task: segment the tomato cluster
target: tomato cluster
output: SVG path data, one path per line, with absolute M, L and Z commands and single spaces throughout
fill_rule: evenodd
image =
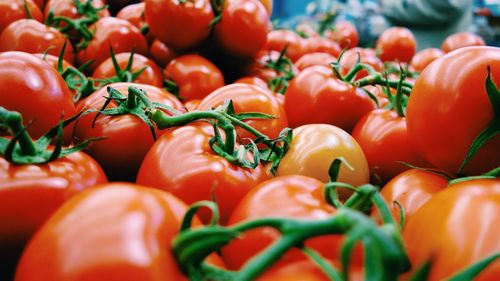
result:
M 92 0 L 0 0 L 0 154 L 0 279 L 20 281 L 119 280 L 410 280 L 441 280 L 455 276 L 459 280 L 497 280 L 500 275 L 500 229 L 496 222 L 500 213 L 500 92 L 496 85 L 500 78 L 500 48 L 486 46 L 482 38 L 470 33 L 453 34 L 438 48 L 417 51 L 417 43 L 411 31 L 400 26 L 384 31 L 373 49 L 358 47 L 359 35 L 350 22 L 336 22 L 333 14 L 297 25 L 296 30 L 274 29 L 270 20 L 272 0 L 146 0 L 142 1 Z

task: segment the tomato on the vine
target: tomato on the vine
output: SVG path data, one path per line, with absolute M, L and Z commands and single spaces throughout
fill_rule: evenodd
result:
M 386 30 L 381 34 L 376 43 L 376 48 L 382 61 L 392 61 L 409 62 L 413 56 L 416 52 L 416 47 L 417 43 L 415 38 L 413 34 L 409 29 L 402 27 L 393 27 Z

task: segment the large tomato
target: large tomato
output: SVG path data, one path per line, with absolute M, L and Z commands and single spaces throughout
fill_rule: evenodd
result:
M 138 173 L 137 183 L 165 190 L 171 192 L 185 202 L 189 204 L 202 200 L 214 200 L 219 204 L 221 215 L 221 223 L 225 223 L 232 211 L 249 190 L 269 177 L 260 165 L 253 169 L 243 168 L 233 165 L 226 159 L 214 153 L 210 147 L 209 141 L 214 135 L 212 126 L 204 123 L 181 127 L 171 132 L 167 132 L 160 137 L 147 154 Z M 209 219 L 209 213 L 200 213 L 206 223 Z
M 392 61 L 409 62 L 413 56 L 416 52 L 416 47 L 417 43 L 415 38 L 413 34 L 409 29 L 402 27 L 393 27 L 386 30 L 381 34 L 376 43 L 376 49 L 378 50 L 380 57 L 382 61 Z
M 435 195 L 414 214 L 404 229 L 403 233 L 409 256 L 415 269 L 431 259 L 432 263 L 429 281 L 443 280 L 486 257 L 500 252 L 500 242 L 499 238 L 500 228 L 498 222 L 500 218 L 500 182 L 497 178 L 488 180 L 473 180 L 454 184 L 439 192 Z M 489 266 L 474 280 L 481 281 L 496 281 L 500 275 L 500 260 L 497 260 Z
M 170 193 L 126 183 L 115 183 L 95 187 L 73 198 L 57 211 L 32 240 L 23 255 L 16 274 L 16 281 L 27 281 L 50 280 L 55 281 L 78 280 L 83 281 L 114 280 L 129 281 L 188 280 L 179 268 L 171 249 L 171 242 L 178 233 L 183 216 L 187 209 L 186 205 Z M 222 264 L 216 256 L 211 256 L 216 264 Z
M 27 19 L 28 16 L 24 7 L 25 2 L 30 13 L 34 20 L 41 22 L 43 21 L 43 16 L 41 11 L 39 7 L 31 0 L 10 0 L 8 1 L 0 1 L 0 12 L 2 15 L 0 18 L 0 35 L 6 27 L 15 21 L 21 19 Z
M 424 70 L 416 81 L 414 88 L 408 102 L 407 115 L 408 134 L 421 154 L 432 164 L 438 168 L 451 173 L 457 172 L 467 153 L 473 141 L 488 125 L 495 118 L 493 108 L 486 91 L 485 83 L 487 75 L 487 66 L 491 67 L 492 78 L 496 81 L 500 81 L 500 49 L 491 47 L 470 47 L 457 50 L 437 59 Z M 471 160 L 464 170 L 465 174 L 479 174 L 500 166 L 500 134 L 490 139 L 486 144 Z

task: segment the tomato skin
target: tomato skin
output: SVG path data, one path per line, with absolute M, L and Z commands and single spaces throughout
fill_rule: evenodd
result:
M 262 3 L 266 10 L 268 15 L 270 16 L 272 14 L 273 6 L 273 1 L 271 0 L 259 0 L 260 2 L 261 3 Z
M 128 21 L 140 30 L 147 25 L 144 14 L 145 6 L 145 2 L 140 3 L 132 4 L 125 7 L 118 12 L 116 16 L 117 17 Z M 148 43 L 152 43 L 155 38 L 150 32 L 146 32 L 148 33 L 144 34 L 148 42 Z
M 353 171 L 343 165 L 341 167 L 338 181 L 358 186 L 369 182 L 369 175 L 368 164 L 362 150 L 354 139 L 348 133 L 337 127 L 325 124 L 312 124 L 299 127 L 293 130 L 293 140 L 288 152 L 282 160 L 276 172 L 277 176 L 292 175 L 302 175 L 315 178 L 325 183 L 330 181 L 328 171 L 331 164 L 335 158 L 342 157 L 353 167 Z
M 202 99 L 212 92 L 219 88 L 224 86 L 224 77 L 220 70 L 210 61 L 200 55 L 192 54 L 180 56 L 174 59 L 165 67 L 164 72 L 165 79 L 170 79 L 174 81 L 179 88 L 179 96 L 182 100 L 187 101 L 194 99 Z
M 28 17 L 24 8 L 24 3 L 26 2 L 28 8 L 34 20 L 41 22 L 43 21 L 43 16 L 41 11 L 39 7 L 31 0 L 11 0 L 7 1 L 0 1 L 0 11 L 2 15 L 0 18 L 0 35 L 7 26 L 16 21 L 20 19 L 27 19 Z
M 384 67 L 383 63 L 376 55 L 375 50 L 371 49 L 355 47 L 344 52 L 344 53 L 339 62 L 341 67 L 341 73 L 346 75 L 357 62 L 359 55 L 360 62 L 367 65 L 371 66 L 374 70 L 381 73 Z M 362 70 L 356 75 L 356 79 L 360 79 L 369 75 L 369 74 L 366 70 Z
M 423 71 L 416 82 L 408 102 L 407 113 L 407 124 L 409 137 L 414 140 L 417 149 L 424 157 L 428 161 L 436 167 L 447 172 L 455 173 L 463 161 L 472 142 L 478 135 L 494 118 L 494 112 L 485 89 L 485 82 L 487 75 L 487 66 L 490 65 L 493 79 L 498 81 L 500 74 L 500 52 L 497 48 L 489 47 L 469 47 L 457 50 L 436 60 Z M 496 135 L 484 146 L 465 168 L 464 173 L 468 175 L 477 175 L 488 171 L 500 165 L 500 136 Z
M 157 63 L 160 67 L 164 67 L 170 63 L 170 61 L 174 59 L 177 55 L 172 49 L 168 48 L 165 44 L 160 41 L 155 39 L 151 45 L 150 48 L 150 58 Z
M 417 151 L 408 135 L 405 117 L 400 117 L 394 110 L 376 109 L 366 114 L 357 124 L 352 133 L 352 135 L 361 147 L 368 161 L 371 172 L 375 174 L 382 182 L 386 182 L 402 172 L 410 168 L 405 165 L 397 161 L 399 161 L 419 167 L 425 167 L 426 163 Z
M 309 67 L 319 65 L 326 67 L 330 67 L 330 63 L 336 62 L 337 58 L 328 53 L 322 52 L 315 52 L 311 53 L 308 53 L 301 57 L 296 61 L 295 65 L 299 71 L 301 71 Z
M 386 30 L 381 34 L 376 43 L 376 48 L 380 53 L 380 57 L 382 61 L 394 61 L 409 62 L 413 56 L 416 52 L 416 46 L 417 42 L 413 34 L 409 29 L 402 27 L 393 27 Z
M 305 51 L 303 51 L 307 54 L 309 53 L 322 52 L 327 53 L 335 57 L 337 57 L 340 55 L 341 51 L 339 44 L 329 39 L 322 37 L 310 37 L 306 39 L 304 39 L 304 47 Z
M 284 106 L 289 121 L 289 125 L 293 128 L 303 125 L 318 123 L 335 125 L 349 132 L 353 129 L 356 124 L 361 117 L 375 108 L 375 103 L 359 88 L 353 86 L 334 77 L 332 70 L 322 66 L 314 66 L 304 70 L 291 81 L 290 85 L 285 94 L 285 102 Z
M 290 59 L 294 62 L 300 58 L 305 52 L 304 39 L 297 34 L 289 30 L 273 30 L 268 33 L 267 38 L 266 44 L 263 49 L 266 50 L 273 50 L 278 52 L 278 53 L 282 51 L 284 47 L 288 45 L 287 50 L 287 54 Z
M 413 268 L 417 268 L 432 257 L 433 261 L 429 281 L 442 280 L 450 277 L 475 262 L 500 251 L 500 243 L 498 236 L 500 229 L 498 225 L 500 210 L 500 181 L 496 179 L 467 181 L 451 185 L 435 195 L 415 213 L 403 232 L 404 239 Z M 497 280 L 500 275 L 500 259 L 491 264 L 474 280 L 483 281 Z
M 47 51 L 50 54 L 57 56 L 59 55 L 66 40 L 66 37 L 56 29 L 45 25 L 35 20 L 27 19 L 21 19 L 7 26 L 4 31 L 0 36 L 0 52 L 11 51 L 20 51 L 30 53 L 43 53 Z M 72 63 L 74 59 L 72 46 L 69 43 L 66 47 L 64 58 L 68 61 Z
M 73 198 L 57 211 L 32 240 L 24 253 L 16 274 L 16 281 L 29 281 L 46 280 L 60 281 L 67 280 L 94 281 L 99 280 L 148 281 L 171 280 L 188 280 L 179 268 L 171 250 L 171 242 L 178 232 L 182 218 L 188 207 L 172 194 L 153 189 L 125 183 L 113 183 L 95 187 Z M 217 264 L 221 264 L 215 255 L 211 260 Z
M 338 43 L 342 49 L 349 49 L 353 48 L 357 46 L 359 42 L 359 35 L 355 26 L 351 23 L 347 21 L 342 21 L 335 24 L 335 29 L 332 31 L 327 31 L 325 36 L 331 40 Z
M 145 13 L 145 17 L 151 32 L 156 38 L 164 43 L 169 47 L 180 50 L 193 48 L 207 38 L 210 32 L 209 25 L 214 16 L 210 4 L 208 0 L 200 0 L 188 1 L 184 4 L 177 0 L 146 0 Z
M 231 84 L 215 91 L 203 99 L 197 107 L 198 110 L 207 110 L 222 105 L 226 100 L 231 99 L 236 113 L 253 112 L 258 112 L 273 116 L 273 119 L 249 119 L 244 122 L 273 139 L 278 137 L 281 131 L 288 126 L 287 116 L 283 108 L 277 99 L 275 94 L 268 90 L 260 87 L 247 84 Z M 238 137 L 243 140 L 247 138 L 256 139 L 250 132 L 237 128 Z
M 46 4 L 44 10 L 44 18 L 47 19 L 51 10 L 54 16 L 62 16 L 71 19 L 77 19 L 83 17 L 78 12 L 73 0 L 49 0 Z M 101 0 L 91 0 L 94 7 L 97 8 L 101 8 L 105 6 L 105 1 Z M 99 12 L 99 17 L 109 17 L 110 15 L 109 11 L 106 9 Z M 61 27 L 68 25 L 61 21 Z
M 77 54 L 77 60 L 80 65 L 91 60 L 95 61 L 89 65 L 89 71 L 93 72 L 97 66 L 110 57 L 110 47 L 113 48 L 115 54 L 134 51 L 139 54 L 146 56 L 148 55 L 149 49 L 146 39 L 137 28 L 127 21 L 112 17 L 106 17 L 100 19 L 88 29 L 95 30 L 94 36 L 87 47 Z
M 304 259 L 304 260 L 277 265 L 272 267 L 268 270 L 256 280 L 260 281 L 328 281 L 332 280 L 319 268 L 319 266 L 309 259 Z M 349 280 L 356 281 L 360 281 L 364 280 L 362 273 L 362 268 L 358 267 L 349 270 Z M 334 265 L 336 264 L 328 260 L 326 261 Z M 337 264 L 336 268 L 341 268 Z
M 419 73 L 423 71 L 428 65 L 438 58 L 444 55 L 445 54 L 442 50 L 435 48 L 430 48 L 419 51 L 414 57 L 413 57 L 411 61 L 409 66 L 411 71 L 419 72 Z
M 39 165 L 15 165 L 0 157 L 0 246 L 2 250 L 0 254 L 0 261 L 2 265 L 0 271 L 5 278 L 6 271 L 13 270 L 22 251 L 29 240 L 50 216 L 68 199 L 78 193 L 94 185 L 107 182 L 106 177 L 97 162 L 84 153 L 78 152 L 45 164 Z
M 471 32 L 458 32 L 447 37 L 442 43 L 441 48 L 446 54 L 457 49 L 465 47 L 476 46 L 485 46 L 486 44 L 484 40 L 478 35 Z
M 223 11 L 221 21 L 217 23 L 214 29 L 214 36 L 220 46 L 228 53 L 236 56 L 252 58 L 259 52 L 266 43 L 270 25 L 269 16 L 263 4 L 256 0 L 233 0 L 228 2 Z
M 112 180 L 124 180 L 133 181 L 144 157 L 154 142 L 152 134 L 149 127 L 141 120 L 137 117 L 129 114 L 118 116 L 108 116 L 100 115 L 92 128 L 92 123 L 96 113 L 91 113 L 84 116 L 75 124 L 74 131 L 75 138 L 84 139 L 99 137 L 105 137 L 105 139 L 96 142 L 88 148 L 87 153 L 96 159 Z M 170 106 L 175 109 L 181 109 L 182 105 L 175 97 L 164 90 L 153 86 L 131 83 L 115 83 L 107 86 L 114 88 L 124 96 L 128 96 L 128 87 L 134 86 L 145 91 L 151 101 L 156 102 Z M 77 104 L 77 111 L 91 109 L 100 110 L 106 100 L 104 97 L 108 96 L 106 88 L 102 88 Z M 107 108 L 113 108 L 117 105 L 112 101 Z M 155 130 L 157 135 L 161 135 L 164 131 Z
M 2 52 L 0 56 L 0 105 L 9 110 L 17 111 L 23 115 L 25 127 L 33 120 L 33 124 L 26 129 L 32 137 L 36 139 L 42 136 L 51 128 L 57 125 L 62 116 L 68 117 L 72 116 L 76 113 L 72 100 L 71 93 L 63 80 L 57 71 L 50 65 L 33 55 L 22 52 Z
M 141 166 L 137 179 L 137 184 L 158 188 L 172 193 L 188 204 L 203 200 L 211 200 L 213 195 L 219 205 L 221 216 L 221 223 L 225 224 L 231 212 L 250 189 L 268 178 L 264 168 L 260 165 L 254 170 L 238 167 L 231 164 L 224 158 L 214 154 L 209 145 L 209 140 L 213 135 L 213 127 L 205 123 L 183 126 L 171 132 L 167 132 L 160 137 L 147 154 Z M 209 212 L 201 212 L 200 216 L 204 222 L 208 222 L 210 218 Z
M 268 84 L 262 79 L 257 77 L 245 76 L 247 77 L 243 77 L 235 81 L 234 84 L 239 83 L 248 84 L 258 86 L 262 88 L 267 90 L 268 88 Z
M 139 54 L 134 54 L 131 70 L 132 73 L 136 72 L 145 67 L 147 68 L 133 81 L 134 83 L 145 84 L 157 87 L 163 87 L 163 77 L 162 70 L 151 60 L 146 57 Z M 114 77 L 116 74 L 113 64 L 112 60 L 113 59 L 109 58 L 104 61 L 97 67 L 92 76 L 92 77 L 101 79 L 106 78 Z M 130 53 L 121 53 L 114 56 L 122 70 L 126 68 L 130 57 Z

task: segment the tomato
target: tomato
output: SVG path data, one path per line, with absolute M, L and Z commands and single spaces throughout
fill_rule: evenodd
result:
M 413 34 L 409 29 L 402 27 L 393 27 L 386 30 L 381 34 L 376 43 L 376 48 L 380 55 L 381 60 L 385 62 L 388 61 L 392 61 L 409 62 L 416 52 L 416 46 L 417 42 Z
M 458 32 L 447 37 L 442 43 L 441 48 L 446 54 L 457 49 L 465 47 L 474 46 L 485 46 L 486 44 L 484 40 L 478 35 L 471 32 Z
M 34 0 L 33 2 L 38 6 L 40 10 L 43 10 L 46 1 L 44 0 Z
M 409 169 L 407 166 L 397 161 L 399 161 L 419 167 L 425 167 L 426 163 L 417 151 L 408 135 L 406 124 L 406 118 L 397 114 L 394 110 L 376 109 L 366 114 L 356 125 L 352 133 L 352 135 L 361 147 L 368 161 L 372 173 L 382 182 L 386 182 L 402 172 Z
M 253 58 L 262 48 L 266 43 L 267 37 L 271 24 L 269 20 L 269 16 L 264 6 L 258 0 L 233 0 L 228 2 L 223 11 L 221 21 L 217 23 L 214 29 L 214 36 L 221 48 L 230 54 L 241 57 Z
M 273 119 L 251 119 L 244 121 L 246 123 L 272 139 L 278 137 L 281 131 L 288 126 L 286 114 L 283 108 L 279 103 L 275 94 L 266 89 L 248 84 L 232 84 L 221 88 L 213 92 L 202 100 L 196 109 L 203 110 L 208 110 L 220 106 L 227 100 L 232 100 L 235 113 L 258 112 L 273 116 Z M 239 139 L 244 140 L 248 138 L 256 139 L 253 135 L 245 130 L 241 130 L 237 129 Z
M 186 102 L 184 102 L 184 108 L 186 112 L 191 111 L 197 110 L 196 109 L 201 102 L 201 100 L 197 99 L 195 100 L 190 100 Z
M 239 79 L 234 82 L 235 84 L 238 83 L 248 84 L 258 86 L 264 89 L 268 89 L 268 84 L 263 80 L 261 78 L 255 77 L 246 76 Z
M 167 65 L 164 71 L 165 79 L 174 81 L 178 88 L 178 96 L 183 100 L 202 99 L 215 90 L 223 86 L 224 86 L 224 78 L 222 73 L 213 63 L 201 56 L 193 54 L 189 54 L 175 58 Z
M 321 66 L 315 66 L 306 69 L 291 81 L 290 85 L 285 95 L 285 109 L 289 121 L 289 125 L 293 128 L 306 124 L 321 123 L 334 125 L 350 132 L 358 121 L 362 116 L 375 108 L 375 104 L 366 93 L 350 84 L 334 77 L 332 69 Z
M 53 68 L 57 70 L 58 68 L 58 66 L 59 58 L 53 55 L 40 53 L 41 54 L 32 54 L 35 56 L 43 60 L 48 64 L 52 66 Z M 72 64 L 67 61 L 63 59 L 62 66 L 63 66 L 63 70 L 70 66 L 73 67 L 74 67 Z
M 442 50 L 435 48 L 430 48 L 419 51 L 414 57 L 413 57 L 410 63 L 410 70 L 412 71 L 421 72 L 432 62 L 445 54 Z
M 182 2 L 177 0 L 146 0 L 145 13 L 145 17 L 151 32 L 156 38 L 164 43 L 169 47 L 176 49 L 189 49 L 195 47 L 209 36 L 211 29 L 209 26 L 214 17 L 209 0 L 198 0 Z
M 132 81 L 136 83 L 145 84 L 157 87 L 163 87 L 163 77 L 162 70 L 151 60 L 139 54 L 134 54 L 133 59 L 132 66 L 129 73 L 134 73 L 138 71 L 143 68 L 145 68 L 143 72 L 135 79 Z M 103 79 L 104 78 L 110 78 L 116 76 L 116 72 L 113 65 L 112 58 L 108 58 L 108 59 L 104 61 L 97 67 L 92 76 L 95 78 Z M 119 66 L 123 70 L 125 70 L 129 61 L 130 57 L 130 53 L 120 53 L 115 56 Z
M 348 73 L 351 69 L 357 62 L 359 57 L 360 62 L 367 65 L 371 66 L 376 72 L 381 72 L 384 66 L 382 61 L 376 56 L 376 52 L 372 49 L 367 49 L 363 48 L 355 47 L 344 52 L 339 62 L 341 67 L 341 71 L 344 75 Z M 360 79 L 367 76 L 368 74 L 367 70 L 362 70 L 356 75 L 356 79 Z
M 94 126 L 92 126 L 96 113 L 91 113 L 82 117 L 74 127 L 74 134 L 77 139 L 86 139 L 94 137 L 105 137 L 105 139 L 96 142 L 88 148 L 87 152 L 98 161 L 111 179 L 130 180 L 134 180 L 138 170 L 144 157 L 154 142 L 151 130 L 144 122 L 136 116 L 129 114 L 117 116 L 108 116 L 100 115 L 96 120 Z M 107 86 L 119 91 L 123 96 L 128 96 L 128 88 L 131 86 L 144 90 L 151 101 L 167 105 L 175 109 L 179 109 L 183 106 L 175 97 L 164 90 L 153 86 L 130 83 L 116 83 Z M 106 88 L 102 88 L 80 102 L 77 106 L 78 111 L 90 109 L 100 110 L 104 104 L 108 95 Z M 113 108 L 117 105 L 114 101 L 106 108 Z M 156 131 L 159 136 L 163 131 Z
M 79 14 L 76 6 L 75 5 L 75 1 L 71 0 L 48 0 L 45 6 L 44 12 L 44 16 L 46 20 L 47 19 L 51 10 L 54 16 L 62 16 L 71 19 L 79 19 L 84 15 Z M 105 5 L 105 0 L 91 0 L 93 7 L 98 8 L 103 8 Z M 105 9 L 99 12 L 99 17 L 109 17 L 110 15 L 109 11 Z M 61 27 L 68 25 L 61 21 Z M 79 2 L 87 2 L 87 0 Z
M 263 80 L 267 83 L 276 78 L 280 77 L 287 77 L 289 72 L 294 75 L 298 75 L 298 69 L 291 63 L 282 65 L 282 69 L 277 69 L 272 67 L 271 64 L 277 62 L 280 58 L 280 52 L 271 50 L 265 50 L 258 53 L 255 58 L 246 68 L 246 75 L 250 76 L 254 76 Z M 285 55 L 283 59 L 289 59 Z
M 500 243 L 498 236 L 500 229 L 498 222 L 500 218 L 500 182 L 497 178 L 488 180 L 473 180 L 454 184 L 436 194 L 414 214 L 403 232 L 404 238 L 409 256 L 415 269 L 428 260 L 432 258 L 433 265 L 431 269 L 429 281 L 442 280 L 450 277 L 457 272 L 490 255 L 500 252 Z M 475 280 L 479 281 L 492 280 L 497 280 L 500 275 L 500 260 L 497 259 L 484 270 Z
M 259 165 L 253 170 L 233 165 L 224 158 L 214 153 L 209 146 L 209 140 L 214 135 L 212 126 L 206 123 L 184 126 L 171 132 L 167 132 L 160 137 L 147 154 L 138 173 L 137 183 L 144 185 L 161 189 L 171 192 L 185 202 L 189 204 L 202 200 L 215 200 L 219 206 L 221 215 L 220 219 L 221 223 L 225 224 L 231 212 L 250 189 L 268 178 L 263 167 Z M 208 222 L 210 216 L 208 212 L 201 212 L 201 217 L 204 222 Z
M 145 7 L 145 3 L 141 2 L 143 3 L 132 4 L 125 7 L 119 11 L 116 17 L 129 21 L 131 23 L 140 30 L 141 30 L 146 37 L 147 40 L 150 44 L 155 39 L 150 32 L 145 33 L 143 30 L 144 28 L 148 28 L 145 18 L 144 13 Z
M 125 281 L 140 280 L 145 281 L 168 280 L 188 280 L 180 270 L 171 250 L 171 242 L 178 233 L 183 216 L 187 209 L 186 205 L 170 193 L 126 183 L 114 183 L 96 187 L 74 197 L 56 212 L 32 240 L 24 253 L 16 274 L 16 281 L 51 280 L 55 281 L 70 280 L 92 281 L 101 280 L 121 280 Z M 221 264 L 217 256 L 212 256 L 213 263 Z
M 340 182 L 348 183 L 355 186 L 361 185 L 369 182 L 369 175 L 368 164 L 362 150 L 354 138 L 341 129 L 331 125 L 321 124 L 312 124 L 293 129 L 293 139 L 289 150 L 283 159 L 276 172 L 278 176 L 291 175 L 302 175 L 315 178 L 325 183 L 330 180 L 328 171 L 334 159 L 342 157 L 351 165 L 351 169 L 342 164 L 338 180 Z
M 486 92 L 485 85 L 487 74 L 487 66 L 490 66 L 493 79 L 500 82 L 500 49 L 491 47 L 470 47 L 460 49 L 441 57 L 437 59 L 422 72 L 416 82 L 408 102 L 407 113 L 407 124 L 409 137 L 413 140 L 417 149 L 424 157 L 428 161 L 436 167 L 447 172 L 455 173 L 464 160 L 472 142 L 479 134 L 494 118 L 493 108 Z M 498 135 L 488 141 L 471 160 L 463 172 L 468 175 L 475 175 L 486 172 L 500 165 L 500 136 Z
M 5 52 L 0 54 L 0 94 L 0 105 L 9 110 L 17 111 L 24 116 L 25 127 L 33 120 L 33 123 L 27 130 L 33 138 L 39 138 L 51 128 L 58 124 L 62 116 L 68 117 L 72 116 L 76 113 L 72 100 L 71 93 L 63 80 L 57 71 L 50 65 L 33 55 L 21 52 Z
M 47 52 L 50 54 L 57 56 L 60 54 L 66 40 L 65 36 L 56 29 L 45 25 L 37 21 L 29 19 L 22 19 L 14 22 L 5 28 L 4 32 L 0 35 L 0 52 L 11 51 L 21 51 L 29 53 L 42 53 Z M 73 62 L 73 49 L 69 43 L 66 47 L 66 51 L 64 57 L 68 62 Z
M 107 182 L 104 172 L 94 160 L 84 153 L 78 152 L 45 164 L 18 165 L 10 163 L 0 156 L 0 246 L 1 250 L 0 255 L 0 272 L 4 278 L 10 272 L 5 272 L 13 270 L 22 251 L 29 240 L 50 216 L 69 198 L 93 185 Z
M 172 49 L 168 48 L 165 44 L 160 41 L 155 39 L 151 45 L 150 48 L 150 58 L 158 64 L 159 66 L 164 67 L 170 63 L 170 61 L 174 59 L 177 55 Z
M 329 63 L 333 63 L 337 61 L 337 58 L 327 53 L 321 52 L 313 52 L 315 53 L 310 53 L 303 56 L 299 59 L 296 61 L 295 65 L 299 71 L 301 71 L 307 68 L 312 66 L 319 65 L 327 67 L 331 67 Z
M 335 24 L 334 30 L 326 32 L 324 36 L 328 38 L 339 44 L 342 49 L 348 48 L 349 49 L 353 48 L 357 46 L 359 42 L 359 35 L 355 26 L 351 23 L 347 21 L 342 21 Z
M 272 50 L 280 52 L 287 46 L 287 55 L 293 62 L 299 59 L 305 52 L 304 39 L 297 34 L 291 31 L 287 30 L 274 30 L 269 32 L 267 36 L 267 40 L 266 44 L 263 49 L 266 50 Z
M 327 53 L 335 57 L 337 57 L 340 55 L 341 51 L 339 44 L 329 39 L 321 37 L 310 37 L 306 39 L 304 39 L 304 45 L 305 53 L 309 53 L 322 52 Z
M 93 72 L 97 66 L 110 57 L 109 49 L 112 48 L 116 54 L 124 52 L 130 52 L 133 50 L 137 53 L 147 56 L 149 50 L 146 39 L 144 37 L 138 29 L 127 21 L 121 19 L 110 17 L 106 17 L 100 19 L 88 29 L 94 30 L 94 35 L 86 48 L 77 54 L 77 58 L 80 65 L 91 60 L 94 62 L 89 65 L 89 71 Z
M 0 35 L 6 27 L 17 20 L 22 19 L 27 19 L 29 15 L 27 15 L 24 7 L 24 3 L 26 3 L 29 11 L 32 16 L 34 20 L 41 22 L 43 21 L 43 16 L 41 11 L 39 7 L 31 0 L 11 0 L 7 1 L 0 1 L 0 11 L 2 15 L 0 18 Z
M 323 182 L 313 178 L 303 176 L 291 175 L 271 179 L 260 184 L 250 191 L 241 201 L 231 215 L 227 225 L 234 225 L 246 221 L 262 218 L 292 218 L 304 220 L 320 220 L 332 216 L 335 212 L 335 208 L 329 205 L 324 198 L 323 191 Z M 280 237 L 280 232 L 271 228 L 257 228 L 246 232 L 223 248 L 221 253 L 226 265 L 231 269 L 238 269 L 248 260 L 263 250 Z M 342 235 L 326 235 L 305 241 L 305 245 L 317 251 L 326 258 L 338 259 L 342 240 Z M 293 262 L 299 260 L 308 259 L 297 249 L 292 249 L 279 259 L 278 264 Z M 355 255 L 359 263 L 361 254 L 358 250 Z
M 277 265 L 272 267 L 256 280 L 259 281 L 275 281 L 279 280 L 294 281 L 328 281 L 332 280 L 319 268 L 319 266 L 309 259 L 305 259 L 300 261 Z M 359 267 L 350 271 L 349 280 L 355 281 L 359 281 L 363 280 L 362 270 Z M 338 265 L 336 268 L 340 268 Z
M 419 209 L 438 192 L 448 186 L 448 180 L 443 176 L 430 171 L 428 171 L 417 169 L 410 169 L 396 176 L 382 188 L 381 194 L 397 223 L 401 220 L 400 215 L 400 210 L 394 202 L 398 202 L 401 206 L 405 215 L 405 219 L 403 229 Z

